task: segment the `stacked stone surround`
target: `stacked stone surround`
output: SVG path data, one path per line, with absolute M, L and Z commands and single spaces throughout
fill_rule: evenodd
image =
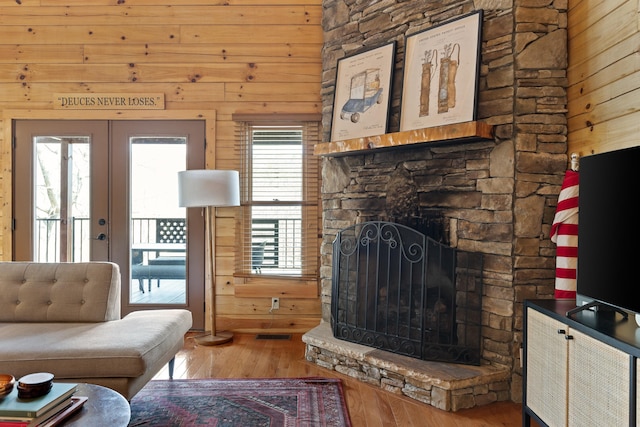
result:
M 567 0 L 503 0 L 436 2 L 325 0 L 323 22 L 325 33 L 323 53 L 323 108 L 324 142 L 329 140 L 337 59 L 393 41 L 397 42 L 396 63 L 388 132 L 398 132 L 404 37 L 478 9 L 484 9 L 481 50 L 477 119 L 494 126 L 494 139 L 469 142 L 446 142 L 322 158 L 323 237 L 321 266 L 323 321 L 330 322 L 332 241 L 340 229 L 372 219 L 408 219 L 413 216 L 438 215 L 443 219 L 445 241 L 462 250 L 481 252 L 485 255 L 483 309 L 483 367 L 491 367 L 508 373 L 507 392 L 496 393 L 495 389 L 505 389 L 504 383 L 478 380 L 488 387 L 475 387 L 472 402 L 450 401 L 450 410 L 500 400 L 521 401 L 520 349 L 522 344 L 523 300 L 530 298 L 552 298 L 554 293 L 555 246 L 548 237 L 563 177 L 568 164 L 566 112 L 567 102 Z M 359 362 L 338 352 L 307 343 L 307 359 L 357 377 L 367 368 L 352 370 Z M 374 381 L 386 389 L 391 381 Z M 432 404 L 439 400 L 432 397 L 422 400 Z M 404 386 L 393 389 L 409 395 Z M 326 360 L 345 360 L 335 365 Z

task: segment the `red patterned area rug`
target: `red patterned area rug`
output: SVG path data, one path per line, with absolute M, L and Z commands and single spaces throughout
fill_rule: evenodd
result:
M 352 427 L 344 399 L 342 384 L 339 379 L 310 377 L 305 378 L 234 379 L 152 380 L 131 400 L 131 416 L 130 427 L 160 426 L 164 427 L 181 426 L 250 427 Z

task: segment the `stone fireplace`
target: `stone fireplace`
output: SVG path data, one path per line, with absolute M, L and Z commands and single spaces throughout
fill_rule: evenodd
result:
M 521 401 L 521 375 L 520 354 L 522 339 L 523 301 L 528 298 L 553 298 L 556 248 L 549 240 L 549 231 L 564 173 L 568 165 L 566 140 L 567 2 L 515 0 L 507 2 L 486 0 L 442 2 L 376 2 L 324 0 L 323 103 L 324 141 L 329 140 L 337 59 L 395 40 L 398 44 L 388 132 L 394 133 L 393 147 L 381 148 L 363 141 L 364 149 L 348 152 L 322 152 L 323 241 L 321 249 L 322 323 L 303 336 L 309 361 L 445 410 L 452 411 L 502 400 Z M 333 243 L 340 230 L 370 221 L 388 221 L 432 227 L 435 239 L 457 250 L 483 254 L 480 362 L 478 366 L 423 360 L 336 338 L 331 329 Z M 403 144 L 398 127 L 405 36 L 478 9 L 483 9 L 477 120 L 492 126 L 491 136 Z
M 487 362 L 487 322 L 500 319 L 513 308 L 513 301 L 496 301 L 500 277 L 495 269 L 505 262 L 503 257 L 481 250 L 482 244 L 474 239 L 492 238 L 502 240 L 510 239 L 511 228 L 509 224 L 473 224 L 474 214 L 487 219 L 487 202 L 504 207 L 508 198 L 496 195 L 485 196 L 481 189 L 490 175 L 491 154 L 497 150 L 493 141 L 478 141 L 465 143 L 395 149 L 388 151 L 326 158 L 323 162 L 323 197 L 325 233 L 331 230 L 331 237 L 323 251 L 328 273 L 326 285 L 323 289 L 323 323 L 303 337 L 307 345 L 307 359 L 328 368 L 445 410 L 453 411 L 510 397 L 511 368 Z M 335 268 L 333 245 L 340 232 L 356 224 L 366 224 L 372 221 L 391 221 L 420 229 L 444 245 L 465 253 L 481 254 L 482 305 L 477 314 L 481 330 L 478 366 L 430 360 L 421 360 L 361 343 L 350 342 L 335 336 L 331 327 L 331 307 L 335 302 L 333 292 L 336 286 L 331 274 Z M 501 348 L 490 343 L 491 351 Z M 508 336 L 495 335 L 502 341 Z

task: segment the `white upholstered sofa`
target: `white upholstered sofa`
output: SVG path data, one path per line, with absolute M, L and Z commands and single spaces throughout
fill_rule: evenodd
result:
M 0 262 L 0 372 L 12 374 L 16 378 L 35 372 L 49 372 L 55 375 L 55 381 L 85 382 L 102 385 L 118 391 L 129 400 L 168 363 L 172 375 L 174 356 L 183 347 L 185 335 L 192 326 L 191 312 L 183 309 L 146 310 L 133 312 L 122 318 L 120 310 L 121 274 L 117 264 L 105 262 L 66 263 Z

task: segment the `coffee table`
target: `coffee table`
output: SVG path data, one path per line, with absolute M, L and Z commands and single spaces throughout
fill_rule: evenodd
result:
M 74 396 L 86 396 L 88 399 L 80 410 L 67 419 L 61 424 L 64 426 L 73 426 L 80 427 L 95 426 L 124 427 L 128 426 L 130 420 L 131 414 L 129 402 L 119 393 L 106 387 L 92 384 L 80 383 Z

